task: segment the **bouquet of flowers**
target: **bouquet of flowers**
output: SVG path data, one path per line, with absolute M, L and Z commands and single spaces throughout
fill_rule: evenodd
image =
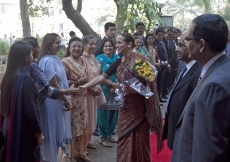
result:
M 148 99 L 148 98 L 152 96 L 153 94 L 150 89 L 148 85 L 149 83 L 153 82 L 156 77 L 158 73 L 155 67 L 150 63 L 146 61 L 140 59 L 136 59 L 138 60 L 133 61 L 132 65 L 123 71 L 123 82 L 117 90 L 115 91 L 117 94 L 116 100 L 120 102 L 122 104 L 124 103 L 124 99 L 123 98 L 126 94 L 122 92 L 122 87 L 127 86 L 130 88 L 143 96 Z
M 149 82 L 150 82 L 154 81 L 156 74 L 157 76 L 157 71 L 155 67 L 151 64 L 148 62 L 144 61 L 140 59 L 137 59 L 133 65 L 134 66 L 131 66 L 130 70 L 135 76 L 139 80 L 144 83 Z

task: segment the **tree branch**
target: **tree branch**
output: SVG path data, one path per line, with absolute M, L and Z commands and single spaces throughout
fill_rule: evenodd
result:
M 82 7 L 82 0 L 78 0 L 77 10 L 76 8 L 76 10 L 80 13 L 81 13 Z
M 88 23 L 84 18 L 78 11 L 74 9 L 72 2 L 72 0 L 62 0 L 63 9 L 66 14 L 66 15 L 74 24 L 81 32 L 84 36 L 87 35 L 92 35 L 96 37 L 98 40 L 99 38 L 99 37 L 93 30 Z M 78 5 L 77 9 L 78 7 L 79 9 L 79 4 L 81 9 L 82 5 L 82 0 L 78 0 L 78 2 L 81 1 Z

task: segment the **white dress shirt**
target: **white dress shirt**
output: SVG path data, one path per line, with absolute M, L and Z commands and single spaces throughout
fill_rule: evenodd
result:
M 202 68 L 201 75 L 200 73 L 200 78 L 204 78 L 203 77 L 214 62 L 219 58 L 225 54 L 226 53 L 222 52 L 221 53 L 217 55 L 208 61 Z
M 191 61 L 187 64 L 186 65 L 187 71 L 184 73 L 182 79 L 189 70 L 196 62 L 196 60 L 193 60 Z

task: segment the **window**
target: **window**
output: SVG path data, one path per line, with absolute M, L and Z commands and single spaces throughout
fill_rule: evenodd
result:
M 63 31 L 63 23 L 60 23 L 59 26 L 59 31 Z
M 54 16 L 54 10 L 53 10 L 51 11 L 50 12 L 50 16 Z
M 62 9 L 59 9 L 59 15 L 62 15 Z
M 1 13 L 4 14 L 6 13 L 7 4 L 3 4 L 2 2 L 1 7 Z
M 54 31 L 54 24 L 50 24 L 50 31 Z

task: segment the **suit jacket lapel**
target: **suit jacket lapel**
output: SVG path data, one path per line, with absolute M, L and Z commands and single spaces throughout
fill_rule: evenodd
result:
M 222 56 L 215 61 L 213 65 L 211 65 L 211 66 L 203 77 L 199 82 L 196 87 L 193 91 L 185 106 L 185 107 L 181 115 L 179 121 L 178 119 L 177 127 L 178 125 L 181 121 L 183 117 L 185 110 L 185 109 L 190 103 L 195 94 L 202 84 L 203 82 L 209 75 L 213 70 L 225 63 L 229 61 L 230 59 L 227 55 L 224 55 Z
M 191 79 L 191 77 L 195 72 L 199 66 L 199 64 L 197 61 L 188 71 L 185 75 L 176 86 L 173 92 L 173 93 L 183 86 L 185 84 Z

